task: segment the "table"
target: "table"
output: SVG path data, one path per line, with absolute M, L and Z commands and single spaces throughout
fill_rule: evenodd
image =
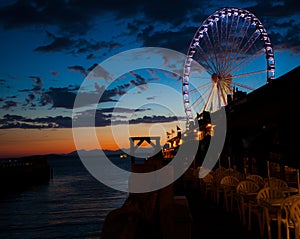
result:
M 270 198 L 263 201 L 267 204 L 265 205 L 269 205 L 271 207 L 280 207 L 282 202 L 285 198 L 285 197 L 281 198 L 272 198 L 270 200 Z
M 281 190 L 285 192 L 284 193 L 288 195 L 288 196 L 292 194 L 298 194 L 299 190 L 298 188 L 292 187 L 287 187 L 289 188 L 285 188 Z

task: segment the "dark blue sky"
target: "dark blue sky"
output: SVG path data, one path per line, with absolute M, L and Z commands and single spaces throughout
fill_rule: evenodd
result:
M 0 74 L 1 93 L 0 98 L 0 128 L 9 128 L 71 127 L 71 118 L 73 104 L 77 91 L 84 79 L 95 66 L 104 60 L 120 52 L 138 47 L 164 47 L 186 54 L 189 45 L 195 32 L 203 20 L 219 8 L 228 6 L 233 7 L 244 8 L 255 14 L 263 23 L 269 34 L 275 51 L 276 77 L 286 73 L 300 64 L 300 2 L 296 0 L 277 1 L 259 0 L 228 1 L 176 0 L 127 1 L 123 0 L 50 0 L 31 0 L 15 1 L 5 0 L 0 2 L 0 51 L 1 55 Z M 107 92 L 106 96 L 108 101 L 126 91 L 127 87 L 145 84 L 150 77 L 158 77 L 160 73 L 153 74 L 148 72 L 141 74 L 129 74 L 127 78 L 128 82 Z M 144 114 L 160 120 L 163 113 L 147 107 L 142 110 Z M 99 125 L 106 125 L 107 112 L 98 112 Z M 181 91 L 181 86 L 178 77 L 168 76 L 175 81 L 169 84 Z M 124 113 L 132 111 L 129 106 L 118 110 Z M 165 114 L 166 121 L 174 119 L 172 115 Z M 95 83 L 95 90 L 102 87 Z M 148 99 L 157 97 L 148 95 Z

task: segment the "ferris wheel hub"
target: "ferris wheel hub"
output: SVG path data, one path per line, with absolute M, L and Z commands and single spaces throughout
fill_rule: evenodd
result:
M 228 102 L 227 97 L 232 94 L 234 87 L 238 86 L 246 89 L 247 93 L 259 87 L 266 82 L 273 80 L 275 76 L 275 67 L 274 54 L 271 42 L 267 32 L 262 23 L 254 14 L 245 9 L 224 7 L 216 11 L 205 19 L 195 33 L 188 50 L 183 73 L 182 91 L 187 115 L 187 122 L 194 118 L 191 112 L 202 112 L 206 110 L 213 112 L 219 110 L 222 106 L 226 106 Z M 203 75 L 196 75 L 199 73 L 197 69 L 192 68 L 192 61 L 194 61 L 204 67 L 205 71 Z M 266 65 L 261 63 L 266 61 Z
M 215 83 L 216 83 L 220 80 L 220 76 L 219 76 L 215 73 L 213 73 L 211 77 L 212 81 Z

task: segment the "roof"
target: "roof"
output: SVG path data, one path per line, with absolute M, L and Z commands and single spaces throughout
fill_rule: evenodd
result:
M 300 65 L 286 74 L 270 82 L 246 95 L 245 97 L 226 106 L 227 117 L 229 129 L 244 127 L 248 127 L 284 121 L 288 118 L 291 120 L 295 118 L 297 113 L 299 115 L 300 108 L 297 104 L 297 96 L 300 92 L 299 91 L 298 85 L 300 85 Z

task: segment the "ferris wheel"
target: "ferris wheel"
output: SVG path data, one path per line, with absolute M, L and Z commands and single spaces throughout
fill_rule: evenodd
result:
M 245 9 L 233 8 L 221 8 L 204 20 L 202 24 L 197 30 L 192 40 L 188 50 L 183 69 L 182 86 L 183 100 L 188 124 L 195 119 L 196 115 L 204 111 L 213 112 L 226 105 L 235 92 L 242 91 L 248 93 L 275 79 L 275 67 L 274 54 L 271 42 L 267 32 L 260 20 L 252 13 Z

